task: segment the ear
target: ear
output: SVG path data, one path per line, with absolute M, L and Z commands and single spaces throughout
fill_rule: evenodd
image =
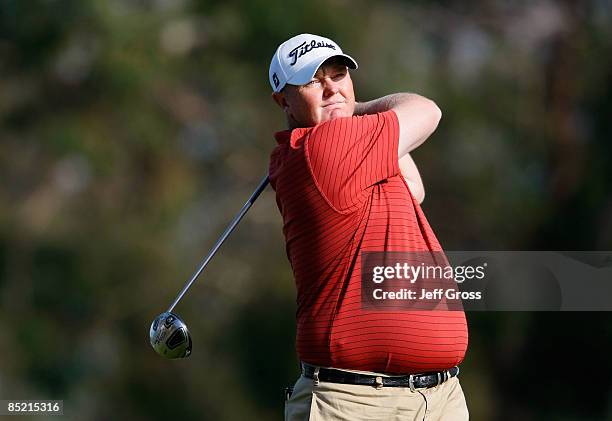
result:
M 284 110 L 286 110 L 289 106 L 283 92 L 273 92 L 272 95 L 273 100 Z

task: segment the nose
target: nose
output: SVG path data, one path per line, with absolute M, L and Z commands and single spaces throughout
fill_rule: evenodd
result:
M 334 95 L 339 92 L 339 84 L 331 79 L 332 78 L 325 78 L 324 83 L 324 96 L 326 97 L 330 97 Z

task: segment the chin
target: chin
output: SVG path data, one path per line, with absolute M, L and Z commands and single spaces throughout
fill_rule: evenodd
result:
M 323 121 L 333 120 L 333 119 L 352 116 L 352 114 L 350 114 L 345 110 L 335 110 L 325 116 L 322 120 Z

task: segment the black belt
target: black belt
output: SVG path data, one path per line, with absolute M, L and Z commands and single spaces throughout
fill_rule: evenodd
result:
M 388 377 L 370 375 L 355 373 L 337 369 L 319 368 L 303 362 L 303 375 L 308 378 L 313 379 L 317 382 L 319 381 L 336 383 L 373 386 L 378 388 L 387 387 L 408 387 L 413 391 L 417 388 L 431 388 L 443 383 L 449 379 L 459 374 L 459 367 L 456 366 L 444 371 Z

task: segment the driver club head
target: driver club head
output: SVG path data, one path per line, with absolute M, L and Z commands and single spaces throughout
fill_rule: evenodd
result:
M 154 350 L 161 356 L 169 359 L 186 358 L 191 354 L 192 346 L 192 339 L 185 323 L 181 320 L 179 316 L 171 312 L 164 312 L 155 318 L 152 323 L 150 329 L 150 343 Z

